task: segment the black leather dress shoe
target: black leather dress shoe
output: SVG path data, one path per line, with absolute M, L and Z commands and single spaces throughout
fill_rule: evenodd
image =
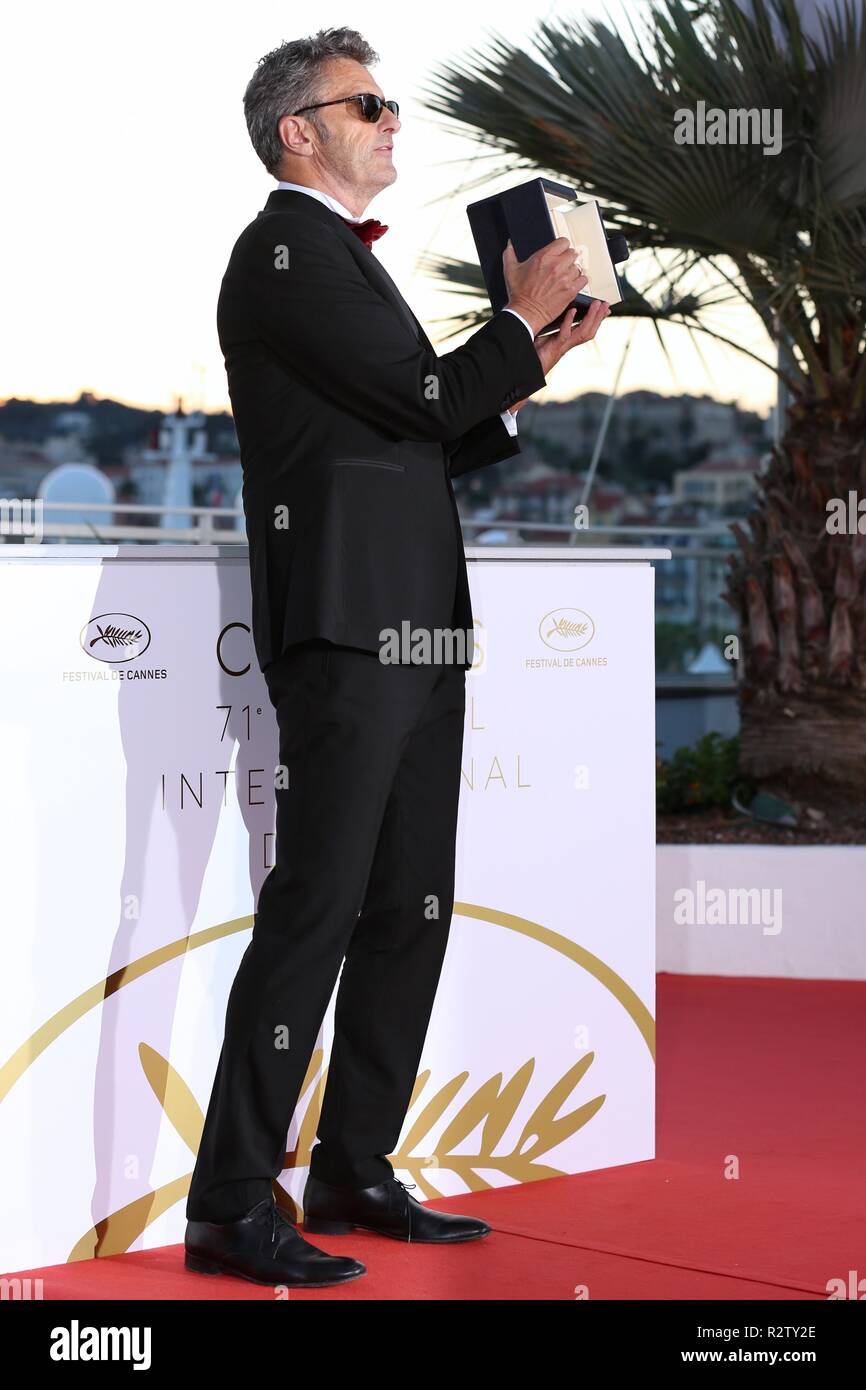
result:
M 228 1274 L 262 1284 L 298 1287 L 321 1287 L 350 1281 L 366 1273 L 366 1266 L 351 1257 L 332 1256 L 308 1243 L 288 1220 L 280 1213 L 273 1200 L 265 1198 L 240 1219 L 226 1223 L 188 1221 L 185 1238 L 185 1267 L 190 1271 L 207 1274 Z
M 428 1208 L 409 1195 L 406 1184 L 395 1178 L 365 1189 L 349 1189 L 332 1186 L 310 1175 L 305 1186 L 303 1201 L 303 1223 L 306 1232 L 334 1234 L 344 1234 L 357 1227 L 404 1241 L 450 1243 L 466 1241 L 487 1235 L 492 1228 L 482 1220 Z

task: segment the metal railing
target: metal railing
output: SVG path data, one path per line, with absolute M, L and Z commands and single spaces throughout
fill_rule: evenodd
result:
M 243 510 L 239 508 L 121 503 L 102 504 L 52 501 L 43 504 L 45 513 L 98 514 L 135 518 L 187 515 L 192 519 L 189 527 L 168 527 L 150 524 L 139 525 L 114 520 L 102 523 L 70 520 L 43 521 L 41 529 L 44 540 L 110 543 L 128 541 L 159 543 L 247 545 Z M 624 537 L 630 541 L 663 543 L 673 557 L 682 556 L 691 559 L 721 558 L 735 543 L 727 522 L 721 521 L 700 526 L 636 525 L 625 524 L 599 525 L 583 529 L 566 524 L 523 519 L 462 517 L 461 524 L 467 540 L 494 530 L 508 533 L 508 544 L 521 543 L 527 533 L 547 538 L 551 544 L 594 545 L 601 538 Z M 29 538 L 21 534 L 4 534 L 0 527 L 0 542 L 11 543 Z M 216 519 L 230 519 L 231 526 L 215 526 Z M 724 544 L 706 544 L 716 539 Z
M 243 510 L 235 508 L 217 508 L 205 506 L 152 505 L 139 503 L 59 502 L 54 500 L 44 503 L 44 511 L 51 514 L 58 512 L 140 516 L 187 515 L 194 520 L 190 527 L 172 527 L 126 524 L 114 521 L 104 523 L 65 521 L 42 521 L 41 528 L 43 539 L 88 541 L 106 544 L 123 541 L 212 544 L 247 544 Z M 215 518 L 233 518 L 234 526 L 223 528 L 212 525 Z M 0 530 L 0 540 L 8 543 L 29 538 L 22 535 L 4 534 Z

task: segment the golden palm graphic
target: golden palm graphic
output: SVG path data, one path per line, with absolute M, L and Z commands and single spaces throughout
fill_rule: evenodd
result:
M 439 1152 L 421 1157 L 414 1153 L 469 1077 L 467 1072 L 457 1076 L 431 1097 L 394 1158 L 395 1166 L 408 1169 L 429 1199 L 440 1195 L 428 1178 L 436 1167 L 457 1171 L 471 1191 L 491 1187 L 475 1170 L 492 1167 L 519 1182 L 564 1175 L 538 1159 L 589 1121 L 607 1098 L 599 1095 L 569 1115 L 557 1118 L 557 1111 L 590 1066 L 595 1054 L 587 1054 L 558 1081 L 529 1118 L 511 1155 L 493 1154 L 522 1098 L 534 1069 L 534 1060 L 524 1064 L 501 1092 L 502 1074 L 490 1078 L 467 1101 L 440 1138 Z M 127 987 L 168 963 L 252 927 L 253 918 L 246 914 L 182 936 L 124 965 L 78 994 L 49 1017 L 0 1064 L 0 1103 L 47 1049 L 85 1016 Z M 578 942 L 536 922 L 502 910 L 464 902 L 454 902 L 454 916 L 486 922 L 537 942 L 574 964 L 599 983 L 621 1007 L 640 1035 L 651 1060 L 655 1062 L 655 1024 L 651 1013 L 634 989 L 602 960 Z M 145 1228 L 188 1193 L 191 1171 L 102 1219 L 75 1244 L 69 1260 L 124 1253 Z M 167 1061 L 143 1042 L 138 1049 L 142 1067 L 160 1106 L 193 1154 L 197 1153 L 203 1128 L 203 1114 L 188 1086 Z M 295 1150 L 286 1155 L 285 1167 L 307 1165 L 321 1112 L 320 1100 L 313 1098 L 304 1113 Z M 324 1053 L 318 1049 L 313 1055 L 298 1098 L 301 1103 L 315 1078 L 317 1098 L 323 1096 L 327 1072 L 320 1073 Z M 484 1124 L 478 1154 L 457 1153 L 453 1151 L 483 1120 Z M 281 1184 L 274 1183 L 275 1200 L 293 1221 L 299 1219 L 299 1210 Z M 418 1075 L 410 1104 L 414 1103 L 427 1084 L 430 1072 Z
M 546 634 L 547 639 L 555 633 L 562 637 L 571 638 L 582 636 L 587 631 L 588 623 L 577 623 L 572 620 L 560 618 Z
M 432 1095 L 411 1127 L 399 1151 L 390 1156 L 395 1169 L 408 1170 L 427 1198 L 441 1196 L 429 1180 L 430 1169 L 450 1170 L 458 1174 L 472 1192 L 493 1186 L 475 1170 L 496 1170 L 518 1183 L 565 1175 L 539 1160 L 585 1125 L 602 1107 L 606 1096 L 600 1094 L 562 1117 L 557 1114 L 586 1074 L 596 1054 L 587 1053 L 557 1081 L 529 1116 L 512 1151 L 501 1155 L 495 1152 L 525 1095 L 535 1067 L 534 1059 L 527 1060 L 504 1086 L 502 1072 L 490 1077 L 469 1097 L 441 1135 L 434 1154 L 416 1152 L 470 1077 L 468 1072 L 459 1073 Z M 191 1171 L 107 1216 L 77 1241 L 68 1258 L 72 1261 L 124 1253 L 151 1223 L 188 1193 Z M 139 1058 L 147 1080 L 169 1121 L 195 1157 L 201 1140 L 205 1117 L 186 1082 L 167 1060 L 145 1043 L 139 1044 Z M 296 1147 L 285 1155 L 284 1169 L 308 1166 L 318 1124 L 327 1076 L 322 1048 L 314 1050 L 300 1093 L 301 1100 L 313 1088 L 301 1122 Z M 272 1185 L 277 1204 L 294 1223 L 301 1219 L 300 1208 L 277 1180 Z M 409 1105 L 414 1105 L 431 1078 L 429 1070 L 418 1074 Z M 483 1123 L 477 1152 L 458 1152 L 460 1145 Z

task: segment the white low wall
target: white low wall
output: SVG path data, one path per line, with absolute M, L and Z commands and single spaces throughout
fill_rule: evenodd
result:
M 865 980 L 866 976 L 866 846 L 660 845 L 657 850 L 657 970 L 684 974 Z

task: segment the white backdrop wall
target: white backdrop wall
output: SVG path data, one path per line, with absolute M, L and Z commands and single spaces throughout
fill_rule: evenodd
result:
M 253 905 L 273 855 L 273 770 L 277 760 L 276 724 L 250 641 L 247 554 L 235 547 L 75 547 L 21 546 L 0 556 L 0 727 L 5 755 L 0 811 L 2 1007 L 0 1011 L 0 1269 L 8 1271 L 183 1240 L 185 1194 L 221 1043 L 226 996 L 251 930 Z M 421 1199 L 649 1159 L 654 1156 L 654 762 L 653 577 L 649 552 L 524 551 L 470 554 L 478 665 L 468 677 L 455 915 L 416 1092 L 393 1164 Z M 280 1182 L 299 1204 L 326 1067 L 332 1005 L 286 1142 L 291 1158 Z

